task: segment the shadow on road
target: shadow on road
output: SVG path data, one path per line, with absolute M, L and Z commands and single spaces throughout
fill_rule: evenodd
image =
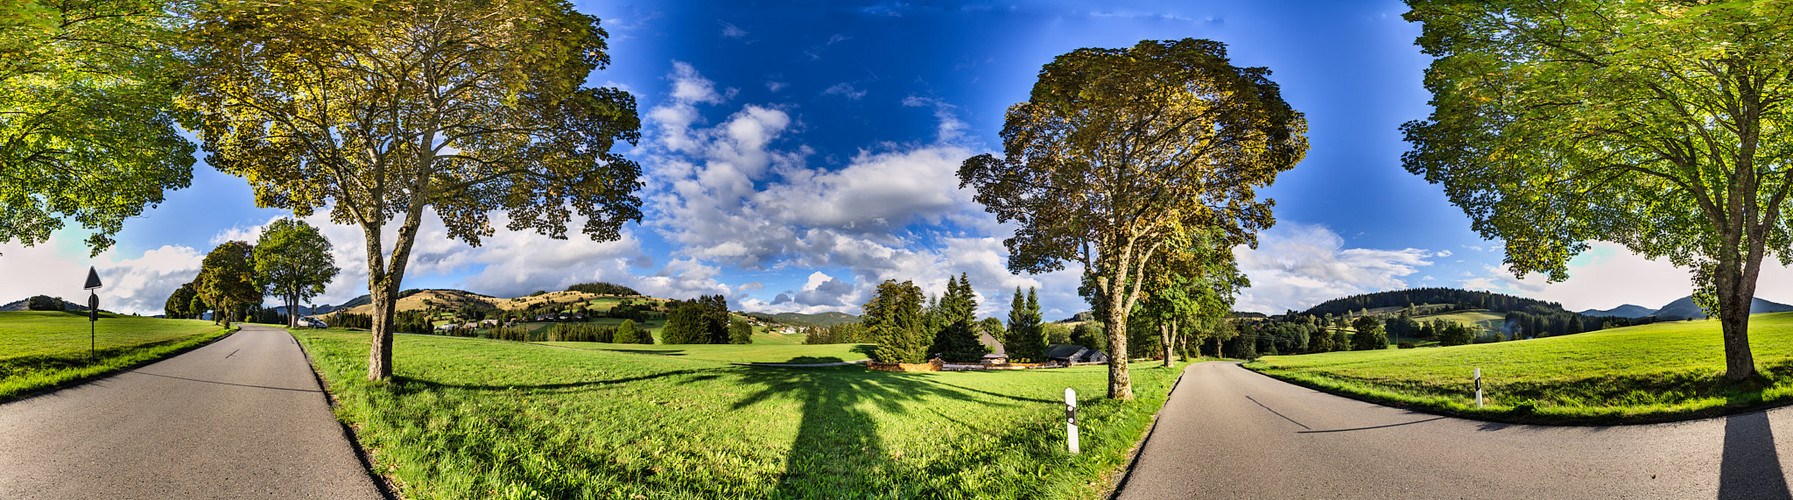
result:
M 1769 420 L 1764 411 L 1727 416 L 1720 477 L 1719 498 L 1792 498 L 1783 474 Z
M 1372 426 L 1342 429 L 1322 430 L 1312 430 L 1298 431 L 1297 434 L 1334 433 L 1389 428 L 1417 424 L 1441 420 L 1447 417 L 1440 416 L 1426 419 L 1389 424 Z

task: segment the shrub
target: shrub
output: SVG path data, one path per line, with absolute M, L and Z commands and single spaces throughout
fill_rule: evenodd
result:
M 1400 349 L 1411 349 L 1417 346 L 1412 342 L 1401 342 L 1396 345 Z

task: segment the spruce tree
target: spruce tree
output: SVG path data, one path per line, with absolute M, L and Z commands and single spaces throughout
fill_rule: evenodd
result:
M 937 332 L 930 353 L 938 353 L 945 361 L 960 362 L 975 362 L 989 352 L 978 340 L 978 331 L 975 318 L 976 301 L 966 275 L 962 274 L 959 278 L 949 278 L 948 289 L 938 302 L 938 321 L 944 323 Z
M 1012 303 L 1009 320 L 1007 340 L 1005 347 L 1011 359 L 1035 362 L 1044 361 L 1044 355 L 1047 343 L 1035 290 L 1030 288 L 1024 299 L 1018 286 Z
M 886 363 L 918 363 L 924 360 L 928 347 L 923 326 L 922 291 L 910 281 L 899 283 L 894 280 L 886 280 L 876 288 L 873 296 L 863 308 L 862 324 L 871 340 L 878 345 L 871 355 L 874 360 Z

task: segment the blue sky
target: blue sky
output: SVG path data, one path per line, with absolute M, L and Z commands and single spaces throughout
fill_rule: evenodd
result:
M 937 293 L 951 274 L 966 273 L 983 298 L 983 314 L 1003 314 L 1015 286 L 1040 288 L 1049 319 L 1086 309 L 1075 293 L 1077 269 L 1037 276 L 1008 274 L 1001 242 L 1014 228 L 999 225 L 956 185 L 959 160 L 999 149 L 1003 110 L 1026 97 L 1042 63 L 1079 47 L 1128 47 L 1143 39 L 1208 38 L 1226 43 L 1235 66 L 1268 66 L 1288 102 L 1308 117 L 1310 148 L 1306 160 L 1261 194 L 1276 200 L 1278 225 L 1264 234 L 1261 247 L 1236 251 L 1254 285 L 1239 298 L 1239 309 L 1267 312 L 1300 309 L 1337 296 L 1422 285 L 1490 289 L 1559 301 L 1573 310 L 1632 303 L 1655 307 L 1687 294 L 1686 273 L 1603 243 L 1573 263 L 1571 281 L 1547 286 L 1537 277 L 1518 281 L 1500 269 L 1500 244 L 1480 239 L 1438 188 L 1402 170 L 1399 125 L 1429 112 L 1420 77 L 1429 61 L 1412 42 L 1420 27 L 1403 22 L 1400 2 L 1027 2 L 1018 4 L 863 2 L 575 2 L 609 31 L 612 67 L 591 74 L 588 84 L 621 87 L 637 96 L 645 139 L 627 155 L 643 163 L 647 217 L 617 242 L 557 241 L 527 233 L 502 234 L 478 249 L 442 237 L 439 222 L 426 225 L 406 288 L 443 287 L 507 296 L 597 279 L 625 284 L 654 295 L 678 298 L 721 292 L 739 310 L 856 312 L 882 279 L 912 280 Z M 73 227 L 36 249 L 0 244 L 0 300 L 41 293 L 74 297 L 90 263 L 112 277 L 107 298 L 120 310 L 156 314 L 168 292 L 195 275 L 199 257 L 220 241 L 250 238 L 281 211 L 255 208 L 246 182 L 198 164 L 191 188 L 170 193 L 166 202 L 127 224 L 117 248 L 90 261 Z M 316 303 L 338 303 L 366 292 L 359 230 L 327 227 L 345 272 Z M 1788 270 L 1774 267 L 1763 276 L 1761 297 L 1793 301 Z

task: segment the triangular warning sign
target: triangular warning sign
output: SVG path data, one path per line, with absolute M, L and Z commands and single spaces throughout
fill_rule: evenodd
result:
M 97 274 L 97 272 L 94 268 L 90 266 L 90 270 L 84 289 L 88 289 L 88 290 L 100 288 L 103 286 Z

